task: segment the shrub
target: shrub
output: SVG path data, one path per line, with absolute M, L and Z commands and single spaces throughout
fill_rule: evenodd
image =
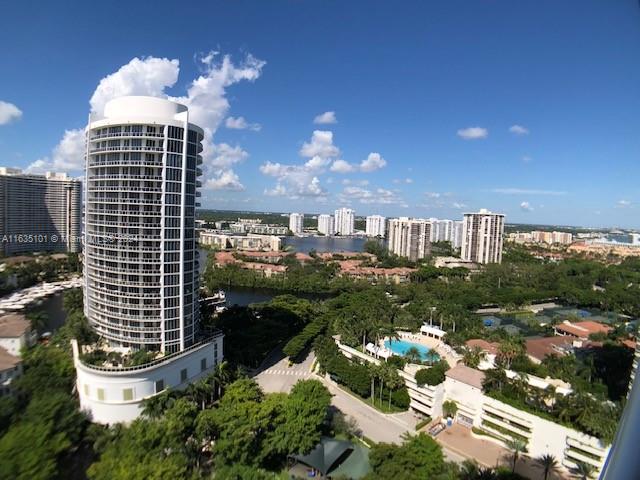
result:
M 406 386 L 392 392 L 391 396 L 391 400 L 394 405 L 399 408 L 404 409 L 408 409 L 410 402 L 410 398 Z

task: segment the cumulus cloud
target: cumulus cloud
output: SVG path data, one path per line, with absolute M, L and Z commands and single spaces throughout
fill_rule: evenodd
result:
M 528 201 L 524 201 L 520 203 L 520 206 L 521 210 L 528 212 L 534 211 L 533 210 L 533 208 Z
M 302 157 L 311 157 L 318 156 L 322 158 L 326 158 L 337 157 L 340 153 L 339 148 L 333 144 L 333 133 L 330 131 L 315 130 L 310 141 L 309 142 L 305 142 L 299 152 Z
M 335 124 L 337 123 L 337 119 L 334 111 L 328 111 L 321 114 L 317 115 L 314 119 L 313 123 L 321 125 L 326 124 Z
M 620 207 L 627 207 L 631 206 L 632 202 L 628 200 L 622 199 L 617 202 L 617 206 Z
M 108 75 L 100 81 L 90 100 L 91 111 L 101 116 L 107 102 L 115 98 L 128 95 L 141 95 L 165 98 L 186 105 L 190 112 L 190 121 L 202 127 L 205 133 L 203 143 L 203 167 L 205 188 L 235 190 L 244 188 L 231 166 L 245 159 L 249 155 L 239 147 L 231 147 L 225 144 L 216 145 L 213 141 L 213 135 L 227 116 L 230 105 L 226 95 L 226 88 L 242 81 L 252 82 L 259 78 L 265 63 L 249 54 L 238 63 L 234 63 L 229 55 L 220 56 L 219 52 L 210 52 L 199 59 L 203 73 L 188 84 L 186 95 L 175 97 L 166 95 L 165 90 L 175 85 L 179 74 L 179 60 L 152 57 L 134 58 L 115 72 Z M 28 169 L 55 169 L 69 171 L 82 170 L 84 150 L 84 134 L 82 129 L 68 130 L 50 158 L 38 159 Z
M 527 135 L 529 134 L 529 130 L 527 128 L 517 124 L 513 124 L 509 129 L 509 132 L 513 133 L 513 134 L 518 136 Z
M 457 135 L 462 138 L 466 140 L 483 139 L 488 137 L 488 131 L 486 128 L 478 127 L 470 127 L 466 128 L 457 130 Z
M 368 155 L 367 159 L 363 160 L 360 164 L 360 170 L 364 172 L 369 172 L 377 170 L 383 168 L 386 164 L 386 160 L 378 153 L 373 152 Z
M 342 159 L 338 159 L 333 162 L 330 169 L 332 172 L 341 173 L 343 174 L 355 172 L 357 169 L 357 167 Z
M 260 166 L 260 171 L 264 175 L 276 178 L 277 182 L 276 186 L 270 190 L 265 190 L 265 194 L 273 196 L 286 196 L 290 198 L 311 197 L 319 197 L 326 196 L 327 192 L 321 187 L 319 178 L 314 173 L 314 171 L 305 164 L 301 165 L 289 165 L 271 162 L 267 162 Z
M 467 205 L 463 203 L 459 202 L 453 202 L 452 205 L 453 208 L 458 209 L 463 209 L 467 208 Z
M 72 171 L 79 172 L 84 170 L 85 140 L 84 129 L 65 130 L 63 137 L 53 150 L 51 156 L 39 159 L 30 164 L 25 170 L 30 173 L 43 173 L 47 171 Z
M 226 118 L 225 123 L 225 127 L 231 129 L 235 129 L 239 130 L 246 129 L 254 131 L 261 131 L 261 125 L 257 123 L 249 123 L 243 116 L 237 117 L 233 117 L 231 116 Z
M 204 188 L 215 190 L 219 190 L 242 191 L 246 189 L 241 182 L 237 174 L 233 170 L 229 169 L 227 170 L 221 170 L 221 172 L 213 178 L 209 178 L 204 185 Z
M 99 83 L 90 100 L 91 110 L 99 115 L 103 114 L 105 104 L 115 98 L 132 95 L 141 95 L 159 97 L 164 97 L 165 88 L 171 87 L 176 83 L 179 73 L 179 61 L 175 59 L 149 57 L 141 58 L 135 57 L 127 64 L 122 66 L 115 72 L 103 78 Z
M 10 123 L 21 118 L 23 113 L 17 106 L 11 103 L 0 100 L 0 125 L 5 125 Z
M 435 192 L 425 192 L 425 194 L 428 198 L 432 198 L 434 199 L 439 198 L 443 195 L 441 193 Z
M 565 195 L 568 193 L 564 191 L 559 191 L 536 189 L 510 188 L 495 188 L 490 191 L 496 193 L 510 195 L 545 195 L 556 196 Z

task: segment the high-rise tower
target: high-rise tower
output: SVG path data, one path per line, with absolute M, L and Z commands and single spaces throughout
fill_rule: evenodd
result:
M 463 231 L 461 255 L 463 259 L 483 264 L 492 263 L 501 263 L 502 257 L 504 230 L 504 223 L 505 215 L 494 213 L 482 208 L 478 213 L 465 213 L 463 220 Z
M 203 130 L 190 122 L 188 108 L 158 97 L 120 97 L 107 103 L 102 116 L 91 115 L 86 133 L 84 305 L 86 316 L 94 330 L 107 342 L 110 349 L 127 353 L 142 349 L 157 352 L 156 360 L 147 367 L 138 366 L 130 372 L 127 367 L 100 365 L 98 370 L 76 358 L 81 405 L 102 423 L 132 420 L 138 413 L 137 407 L 142 400 L 167 388 L 180 388 L 202 375 L 222 359 L 222 337 L 203 339 L 199 331 L 199 266 L 194 224 L 198 196 Z

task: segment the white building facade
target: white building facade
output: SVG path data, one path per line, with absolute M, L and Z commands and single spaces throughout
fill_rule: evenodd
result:
M 504 238 L 504 223 L 505 217 L 503 214 L 493 213 L 485 209 L 481 209 L 478 213 L 464 213 L 463 228 L 462 249 L 461 254 L 463 259 L 482 264 L 495 263 L 501 263 Z
M 386 218 L 384 216 L 376 215 L 366 216 L 366 235 L 372 237 L 385 237 Z
M 334 218 L 330 215 L 326 214 L 322 214 L 318 216 L 317 223 L 317 227 L 318 233 L 325 234 L 323 235 L 330 236 L 335 235 L 335 225 Z
M 388 251 L 396 255 L 409 258 L 412 262 L 423 258 L 429 254 L 431 250 L 431 221 L 423 219 L 411 219 L 407 217 L 402 217 L 389 220 L 388 243 Z
M 91 115 L 87 129 L 85 200 L 85 241 L 84 302 L 85 314 L 91 326 L 113 351 L 129 352 L 144 349 L 168 358 L 152 366 L 153 375 L 139 376 L 144 366 L 130 370 L 124 368 L 102 369 L 99 374 L 85 374 L 100 368 L 85 366 L 77 354 L 75 359 L 81 405 L 87 407 L 93 420 L 103 424 L 130 420 L 144 398 L 157 393 L 155 375 L 168 376 L 177 367 L 169 358 L 189 363 L 195 346 L 210 352 L 205 367 L 210 370 L 218 360 L 213 354 L 215 344 L 221 356 L 222 336 L 204 342 L 200 331 L 199 284 L 199 265 L 194 224 L 199 185 L 203 130 L 190 122 L 188 109 L 184 106 L 164 99 L 149 97 L 122 97 L 106 103 L 103 116 Z M 103 394 L 91 398 L 102 380 L 116 383 L 125 391 L 119 396 Z M 186 368 L 187 377 L 180 373 L 180 383 L 167 379 L 166 386 L 181 385 L 196 378 L 196 368 Z M 115 408 L 123 402 L 131 406 L 126 409 Z
M 297 234 L 302 233 L 303 229 L 304 219 L 304 215 L 300 213 L 291 213 L 289 216 L 289 229 L 292 233 Z
M 334 214 L 335 222 L 335 233 L 338 235 L 353 235 L 354 231 L 355 217 L 355 211 L 351 209 L 345 207 L 335 210 Z

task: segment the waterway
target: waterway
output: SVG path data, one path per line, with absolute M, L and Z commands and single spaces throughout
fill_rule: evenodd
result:
M 66 312 L 63 307 L 63 301 L 64 291 L 49 296 L 41 300 L 38 300 L 29 305 L 27 312 L 44 312 L 47 318 L 45 327 L 41 333 L 48 332 L 54 332 L 64 324 L 67 316 Z
M 324 236 L 304 237 L 298 237 L 292 236 L 283 238 L 283 247 L 288 247 L 297 252 L 308 253 L 312 250 L 319 252 L 362 252 L 364 249 L 364 245 L 368 239 L 363 237 L 328 237 Z

